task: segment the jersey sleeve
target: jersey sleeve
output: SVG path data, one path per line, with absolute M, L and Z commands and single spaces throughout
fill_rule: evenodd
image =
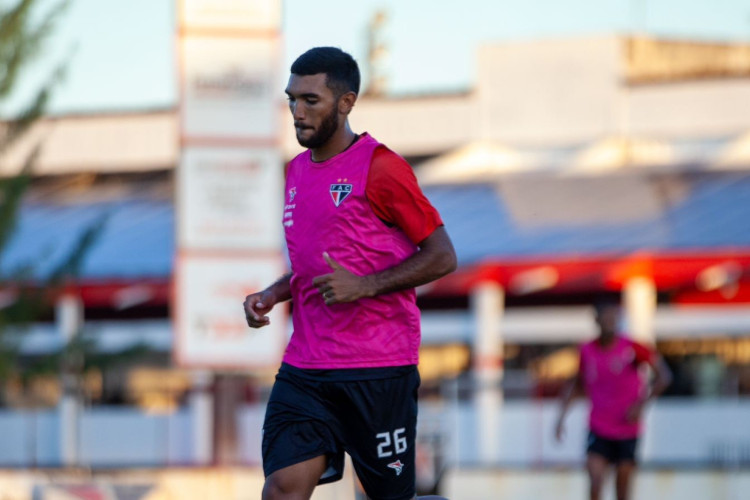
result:
M 430 235 L 435 229 L 444 224 L 437 210 L 433 207 L 420 188 L 411 166 L 400 156 L 384 147 L 378 147 L 374 152 L 367 180 L 366 195 L 371 207 L 376 215 L 388 225 L 399 227 L 414 244 L 418 244 Z
M 632 347 L 634 351 L 635 355 L 635 362 L 639 364 L 643 363 L 647 363 L 651 365 L 654 365 L 656 361 L 656 355 L 655 351 L 648 347 L 640 343 L 636 342 L 632 342 Z

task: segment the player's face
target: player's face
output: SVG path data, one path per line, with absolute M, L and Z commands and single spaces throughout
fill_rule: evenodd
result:
M 606 306 L 597 313 L 597 317 L 596 319 L 600 329 L 600 336 L 606 339 L 612 338 L 616 334 L 620 315 L 620 311 L 619 307 L 613 306 Z
M 326 74 L 321 74 L 301 76 L 292 74 L 286 89 L 290 110 L 293 116 L 296 137 L 300 145 L 307 148 L 316 149 L 326 144 L 339 127 L 338 100 L 326 84 Z

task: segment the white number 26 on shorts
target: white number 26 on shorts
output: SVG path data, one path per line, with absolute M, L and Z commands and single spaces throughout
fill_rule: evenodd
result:
M 393 438 L 391 438 L 391 434 L 387 432 L 379 433 L 376 436 L 379 442 L 377 447 L 378 457 L 383 458 L 389 457 L 394 454 L 394 450 L 397 455 L 406 451 L 407 447 L 407 441 L 404 435 L 405 431 L 405 428 L 399 428 L 392 432 Z

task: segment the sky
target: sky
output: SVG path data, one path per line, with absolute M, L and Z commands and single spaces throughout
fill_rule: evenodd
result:
M 386 68 L 391 94 L 404 94 L 446 92 L 470 89 L 474 80 L 476 50 L 481 44 L 533 39 L 610 34 L 643 33 L 675 38 L 750 42 L 750 0 L 354 0 L 282 0 L 283 69 L 287 69 L 296 56 L 315 45 L 334 45 L 348 51 L 361 62 L 365 60 L 367 26 L 374 13 L 382 9 L 388 18 L 382 35 L 390 54 Z M 176 0 L 73 0 L 43 53 L 26 71 L 23 86 L 7 101 L 0 104 L 0 114 L 7 116 L 16 112 L 60 61 L 68 61 L 65 79 L 58 84 L 49 109 L 52 114 L 100 111 L 156 109 L 174 106 L 177 100 L 175 52 L 175 24 Z M 54 4 L 56 0 L 41 0 L 41 8 Z M 11 4 L 16 0 L 0 0 L 0 7 Z

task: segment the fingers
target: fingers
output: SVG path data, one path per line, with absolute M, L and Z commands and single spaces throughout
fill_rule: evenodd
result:
M 314 277 L 312 282 L 314 286 L 315 286 L 322 292 L 321 286 L 328 286 L 328 284 L 333 277 L 333 274 L 327 274 Z
M 325 275 L 319 276 L 313 279 L 313 283 L 321 294 L 326 305 L 330 305 L 338 302 L 336 297 L 336 293 L 331 283 L 332 278 L 332 274 Z
M 270 319 L 266 316 L 257 311 L 261 310 L 270 311 L 270 307 L 264 304 L 261 297 L 257 293 L 246 297 L 243 307 L 248 325 L 253 328 L 259 328 L 267 325 L 270 323 Z
M 341 265 L 332 258 L 330 256 L 327 252 L 323 252 L 322 256 L 326 262 L 334 272 L 315 277 L 312 282 L 321 294 L 326 305 L 331 305 L 341 302 L 337 296 L 336 292 L 333 285 L 334 280 L 340 281 L 336 288 L 340 288 L 342 276 L 345 278 L 350 273 Z M 346 271 L 346 274 L 337 273 L 337 271 Z
M 269 324 L 270 324 L 270 320 L 268 317 L 264 317 L 260 320 L 257 320 L 253 318 L 249 317 L 247 317 L 247 323 L 249 327 L 254 328 L 260 328 Z
M 338 302 L 335 291 L 332 286 L 331 282 L 333 275 L 331 274 L 315 277 L 313 280 L 313 285 L 316 286 L 323 298 L 324 302 L 328 305 Z
M 326 262 L 332 269 L 337 270 L 343 270 L 344 268 L 339 263 L 332 259 L 328 253 L 327 252 L 323 252 L 323 257 Z
M 324 298 L 324 303 L 327 305 L 331 305 L 337 303 L 338 301 L 336 298 L 335 292 L 331 289 L 330 288 L 327 290 L 322 292 L 323 300 Z
M 313 285 L 317 288 L 320 293 L 325 295 L 328 292 L 332 292 L 333 288 L 331 283 L 334 277 L 332 273 L 315 277 L 312 281 Z

